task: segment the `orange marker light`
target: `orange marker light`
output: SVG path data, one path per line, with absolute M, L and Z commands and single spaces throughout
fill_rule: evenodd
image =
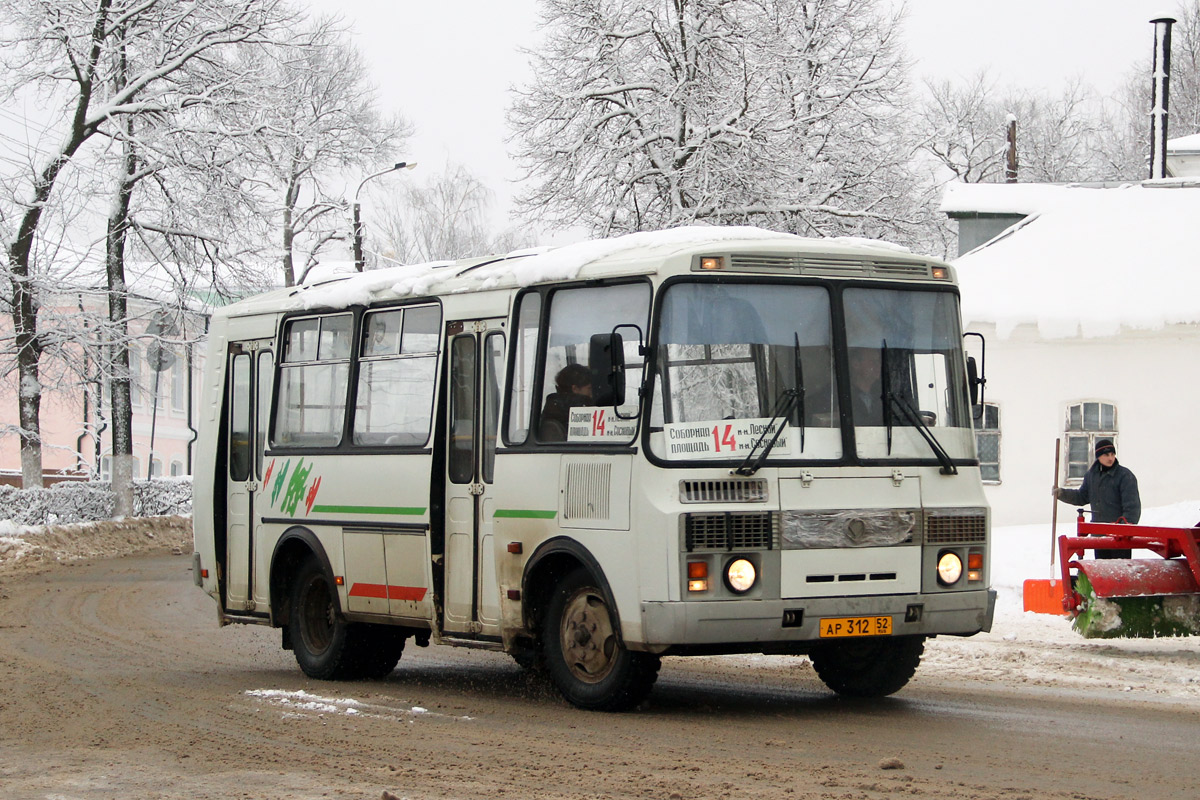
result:
M 700 269 L 705 270 L 720 270 L 724 268 L 723 257 L 702 257 L 700 260 Z
M 688 578 L 688 591 L 692 592 L 707 591 L 708 587 L 708 564 L 704 561 L 688 562 L 687 566 Z
M 968 557 L 968 569 L 973 570 L 981 570 L 983 566 L 983 555 L 980 553 L 971 553 Z

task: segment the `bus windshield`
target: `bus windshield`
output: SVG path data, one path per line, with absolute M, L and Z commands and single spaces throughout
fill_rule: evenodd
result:
M 651 451 L 660 458 L 676 461 L 760 459 L 767 448 L 766 462 L 842 459 L 843 453 L 842 419 L 852 426 L 857 457 L 868 460 L 923 460 L 937 457 L 930 439 L 954 460 L 973 456 L 956 296 L 952 292 L 885 288 L 852 288 L 834 296 L 825 286 L 753 283 L 742 284 L 685 282 L 667 286 L 662 299 L 650 424 Z M 834 332 L 832 307 L 841 298 L 845 337 Z

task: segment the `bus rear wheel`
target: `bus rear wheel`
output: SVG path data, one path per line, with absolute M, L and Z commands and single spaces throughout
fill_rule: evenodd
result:
M 892 638 L 865 638 L 823 644 L 809 654 L 812 665 L 820 678 L 829 688 L 843 696 L 865 698 L 883 697 L 894 693 L 904 687 L 915 673 L 923 653 L 924 636 L 907 636 Z
M 581 568 L 570 573 L 555 588 L 544 616 L 541 640 L 542 654 L 547 674 L 565 698 L 574 705 L 587 710 L 622 711 L 635 707 L 647 696 L 657 677 L 660 664 L 659 656 L 629 651 L 621 643 L 614 615 L 589 572 Z
M 300 567 L 293 582 L 291 599 L 290 636 L 297 663 L 307 676 L 322 680 L 380 679 L 387 676 L 395 667 L 402 653 L 405 637 L 400 629 L 349 623 L 338 611 L 335 590 L 325 570 L 315 557 L 310 557 Z

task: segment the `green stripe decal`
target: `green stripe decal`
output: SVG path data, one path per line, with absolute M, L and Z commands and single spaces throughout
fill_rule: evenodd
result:
M 553 519 L 557 516 L 557 511 L 532 510 L 522 509 L 497 509 L 494 514 L 495 518 L 543 519 Z
M 311 511 L 319 513 L 364 514 L 407 516 L 421 516 L 425 514 L 426 509 L 422 507 L 398 507 L 351 505 L 314 505 Z

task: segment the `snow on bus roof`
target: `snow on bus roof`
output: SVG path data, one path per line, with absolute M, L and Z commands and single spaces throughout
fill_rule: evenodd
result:
M 441 261 L 384 268 L 332 278 L 255 298 L 238 305 L 243 312 L 291 307 L 296 309 L 339 308 L 370 303 L 373 299 L 427 296 L 438 293 L 466 292 L 576 278 L 589 265 L 604 261 L 615 263 L 629 257 L 664 257 L 683 250 L 726 242 L 758 242 L 774 240 L 789 248 L 887 253 L 909 253 L 907 248 L 881 241 L 846 237 L 826 239 L 809 238 L 748 226 L 685 226 L 658 231 L 633 233 L 612 238 L 591 240 L 552 248 L 532 248 L 498 256 L 457 261 Z

